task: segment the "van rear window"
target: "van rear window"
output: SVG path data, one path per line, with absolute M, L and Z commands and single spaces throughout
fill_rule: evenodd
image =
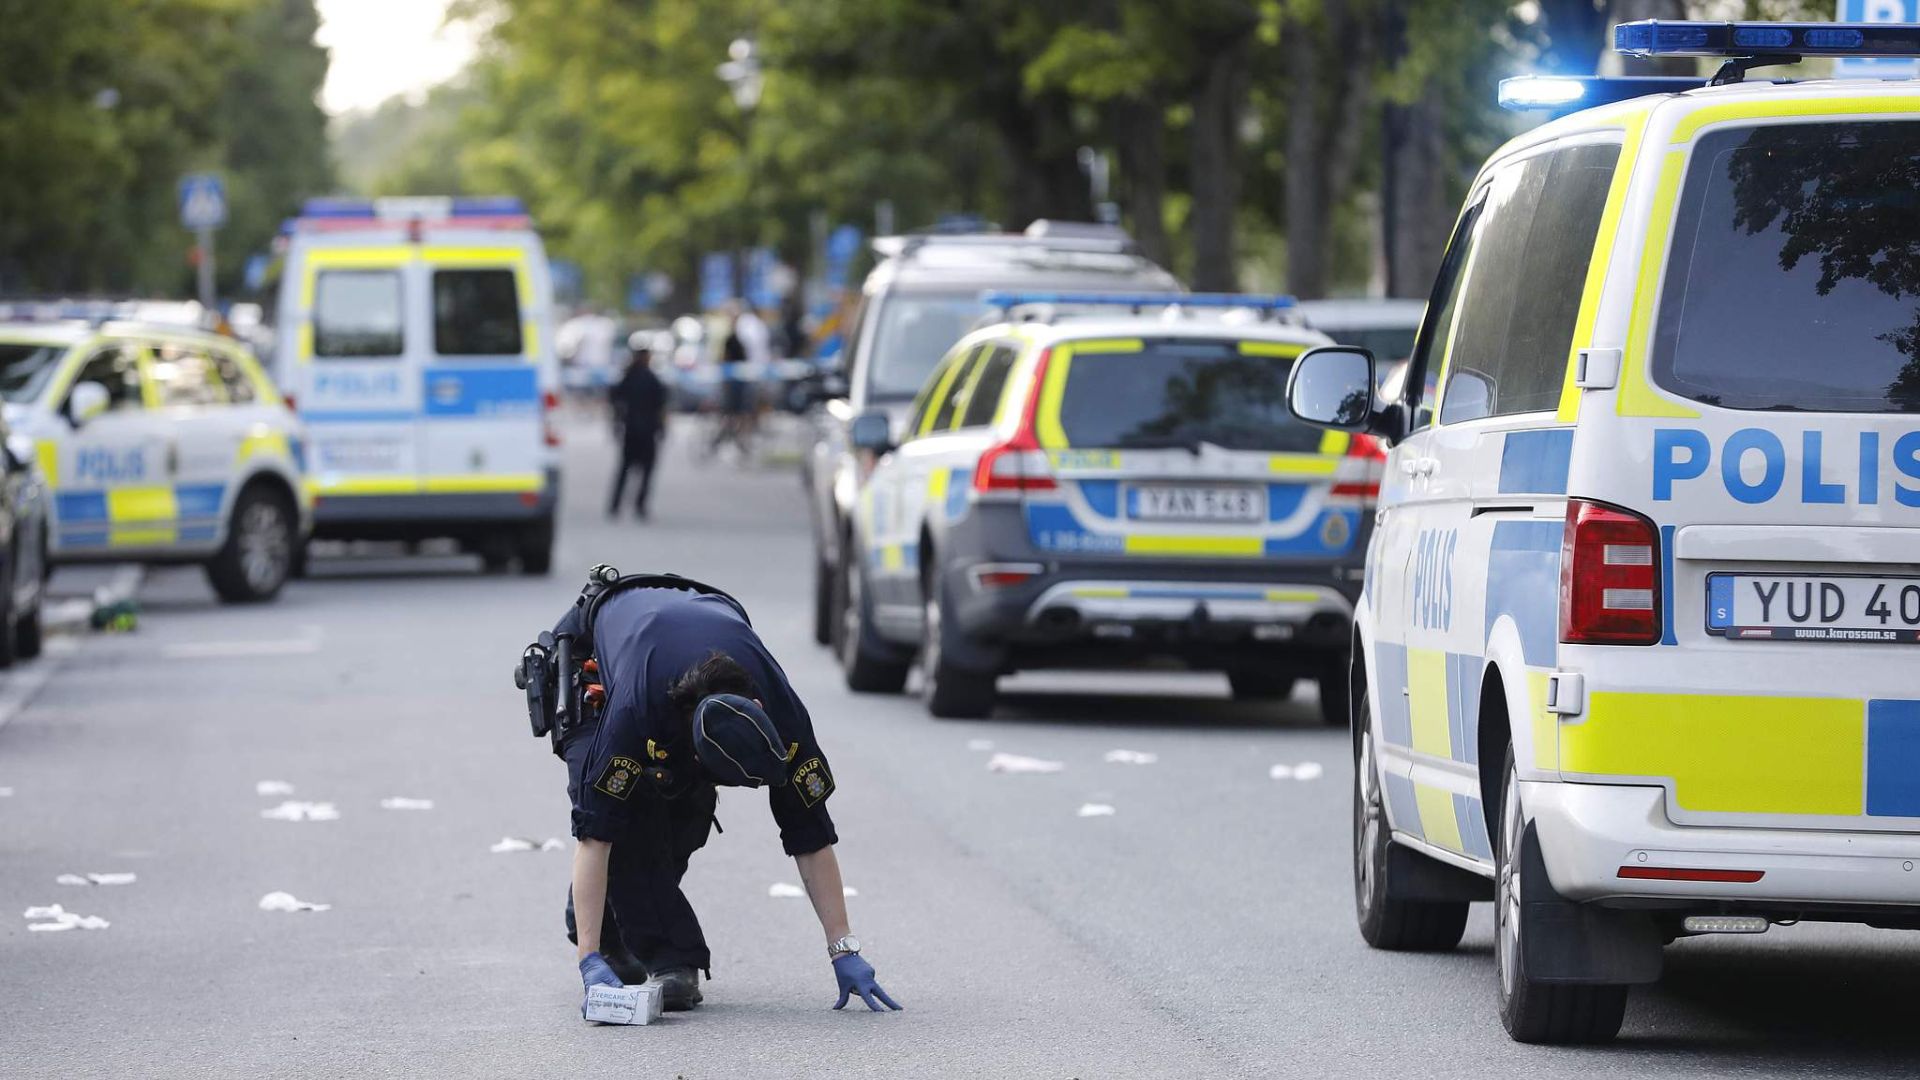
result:
M 1072 447 L 1108 449 L 1197 449 L 1204 443 L 1227 449 L 1272 452 L 1313 452 L 1320 446 L 1321 432 L 1292 418 L 1285 404 L 1284 390 L 1292 359 L 1242 354 L 1238 341 L 1146 340 L 1139 351 L 1100 351 L 1096 348 L 1073 347 L 1059 411 L 1061 429 Z
M 1651 359 L 1652 376 L 1663 387 L 1702 403 L 1734 409 L 1920 413 L 1920 123 L 1891 121 L 1773 125 L 1730 129 L 1703 136 L 1694 151 L 1679 206 Z
M 434 333 L 435 353 L 448 356 L 495 356 L 518 355 L 523 352 L 522 327 L 516 275 L 512 269 L 440 270 L 433 274 Z
M 312 314 L 314 356 L 324 358 L 388 357 L 401 355 L 403 348 L 401 288 L 400 274 L 391 270 L 330 270 L 317 272 Z

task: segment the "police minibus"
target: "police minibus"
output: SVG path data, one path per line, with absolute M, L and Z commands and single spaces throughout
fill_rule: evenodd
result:
M 1747 69 L 1815 56 L 1920 55 L 1920 26 L 1662 22 L 1621 25 L 1615 47 L 1634 55 L 1717 57 L 1725 64 L 1710 83 L 1534 79 L 1505 87 L 1507 102 L 1577 109 L 1502 147 L 1477 175 L 1447 250 L 1399 398 L 1379 401 L 1369 353 L 1335 345 L 1296 362 L 1288 402 L 1301 418 L 1392 442 L 1355 625 L 1353 818 L 1357 918 L 1366 941 L 1383 949 L 1449 949 L 1459 941 L 1470 900 L 1494 899 L 1500 1016 L 1520 1041 L 1597 1041 L 1618 1032 L 1628 987 L 1660 978 L 1664 945 L 1685 934 L 1750 933 L 1813 920 L 1920 929 L 1920 386 L 1920 82 L 1743 82 Z
M 416 539 L 451 537 L 498 570 L 517 557 L 526 573 L 545 574 L 551 565 L 558 486 L 557 438 L 551 413 L 558 402 L 549 269 L 541 242 L 520 202 L 505 198 L 409 198 L 372 200 L 312 199 L 288 226 L 289 241 L 279 294 L 276 376 L 310 431 L 309 477 L 316 538 Z

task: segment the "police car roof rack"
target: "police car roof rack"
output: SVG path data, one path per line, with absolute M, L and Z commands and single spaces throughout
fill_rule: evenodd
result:
M 1086 316 L 1085 312 L 1060 310 L 1093 307 L 1125 307 L 1138 316 L 1147 308 L 1163 309 L 1170 316 L 1190 309 L 1253 310 L 1268 318 L 1276 318 L 1298 306 L 1293 296 L 1221 293 L 1061 292 L 1026 292 L 991 290 L 981 293 L 980 300 L 987 306 L 1001 310 L 1009 321 L 1053 323 L 1066 316 Z

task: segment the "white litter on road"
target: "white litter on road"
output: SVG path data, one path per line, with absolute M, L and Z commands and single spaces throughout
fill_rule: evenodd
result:
M 295 789 L 291 783 L 277 780 L 263 780 L 256 783 L 256 794 L 263 797 L 292 795 Z
M 51 921 L 30 923 L 27 930 L 37 932 L 55 932 L 75 929 L 96 930 L 109 928 L 110 923 L 102 917 L 82 915 L 65 911 L 60 904 L 42 906 L 32 906 L 23 911 L 23 917 L 30 920 L 38 919 Z
M 859 896 L 857 889 L 849 886 L 843 886 L 843 896 L 849 898 Z
M 1137 765 L 1150 765 L 1158 762 L 1158 755 L 1150 752 L 1144 752 L 1126 749 L 1115 749 L 1107 752 L 1104 758 L 1105 762 L 1110 763 Z
M 770 886 L 768 890 L 768 897 L 778 899 L 786 899 L 801 898 L 806 895 L 804 889 L 800 886 L 784 882 L 778 882 Z
M 968 750 L 973 751 L 989 751 L 993 749 L 994 744 L 992 740 L 983 738 L 969 739 L 966 745 Z
M 434 806 L 433 800 L 405 797 L 389 797 L 381 800 L 380 804 L 381 808 L 389 810 L 432 810 Z
M 1056 773 L 1062 771 L 1065 767 L 1063 763 L 1001 752 L 994 754 L 987 764 L 989 771 L 1012 773 Z
M 325 802 L 312 802 L 288 800 L 273 808 L 261 811 L 260 816 L 265 819 L 297 822 L 304 821 L 326 821 L 337 820 L 340 815 L 333 803 Z
M 1093 817 L 1112 816 L 1116 813 L 1116 809 L 1113 805 L 1094 803 L 1085 803 L 1079 808 L 1077 816 L 1084 818 Z
M 89 873 L 84 876 L 70 873 L 57 875 L 55 884 L 70 886 L 86 886 L 90 885 L 113 886 L 133 884 L 137 879 L 136 874 L 131 872 L 115 872 L 111 873 Z
M 260 899 L 258 906 L 260 910 L 274 912 L 318 912 L 330 910 L 332 905 L 302 901 L 283 891 L 276 891 L 267 894 Z
M 1311 781 L 1320 778 L 1325 771 L 1319 763 L 1308 761 L 1297 765 L 1275 764 L 1269 770 L 1270 779 L 1280 780 L 1289 779 L 1300 781 Z
M 566 849 L 566 844 L 558 838 L 549 838 L 537 843 L 530 839 L 508 836 L 490 846 L 489 851 L 496 854 L 541 851 L 556 851 Z
M 0 787 L 0 798 L 12 797 L 14 794 L 14 788 L 10 787 Z

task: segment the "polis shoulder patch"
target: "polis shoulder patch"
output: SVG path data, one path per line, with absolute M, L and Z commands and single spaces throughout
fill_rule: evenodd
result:
M 594 786 L 596 790 L 623 801 L 627 799 L 641 775 L 643 766 L 633 759 L 623 756 L 616 756 L 611 759 Z
M 791 782 L 804 805 L 812 807 L 833 793 L 835 786 L 832 776 L 821 758 L 814 756 L 794 769 Z

